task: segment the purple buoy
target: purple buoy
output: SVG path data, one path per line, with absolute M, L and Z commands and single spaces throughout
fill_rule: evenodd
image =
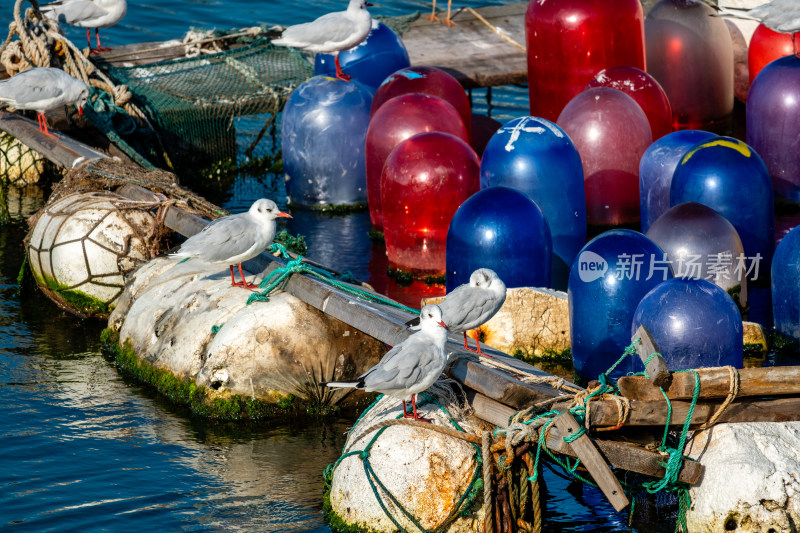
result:
M 795 203 L 800 202 L 800 57 L 792 55 L 770 62 L 756 77 L 748 94 L 746 111 L 747 129 L 746 140 L 761 156 L 771 176 L 775 194 L 779 199 Z
M 717 135 L 712 133 L 700 130 L 682 130 L 668 134 L 652 143 L 643 154 L 639 166 L 641 231 L 646 234 L 650 227 L 670 206 L 670 187 L 674 171 L 681 159 L 690 148 L 707 139 Z

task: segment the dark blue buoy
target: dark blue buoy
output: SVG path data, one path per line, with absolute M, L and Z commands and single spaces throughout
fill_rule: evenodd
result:
M 365 41 L 357 47 L 339 53 L 339 60 L 343 71 L 357 80 L 369 86 L 374 90 L 390 75 L 397 70 L 411 66 L 408 54 L 399 36 L 383 23 L 373 21 L 373 28 Z M 314 75 L 335 75 L 335 56 L 328 54 L 316 54 L 315 59 Z
M 630 332 L 632 336 L 641 324 L 646 326 L 671 371 L 703 367 L 733 366 L 737 368 L 743 368 L 743 328 L 741 316 L 736 305 L 729 295 L 719 287 L 704 279 L 675 278 L 661 283 L 643 297 L 635 311 Z M 644 367 L 638 357 L 633 359 L 635 371 L 642 371 Z
M 636 308 L 643 296 L 660 283 L 673 277 L 670 266 L 664 259 L 663 251 L 647 237 L 636 231 L 616 228 L 594 238 L 581 250 L 571 268 L 568 291 L 572 354 L 575 371 L 581 378 L 592 380 L 608 370 L 622 355 L 631 342 L 630 325 Z M 633 371 L 632 357 L 628 357 L 610 375 L 614 379 Z
M 352 205 L 367 202 L 365 151 L 365 142 L 371 103 L 371 92 L 358 82 L 347 82 L 324 76 L 317 76 L 300 85 L 289 97 L 282 115 L 282 155 L 288 196 L 293 204 L 308 207 L 324 205 Z
M 795 227 L 781 240 L 776 249 L 772 264 L 772 303 L 775 328 L 781 333 L 800 340 L 800 227 Z
M 543 211 L 550 227 L 553 245 L 553 287 L 560 290 L 566 290 L 570 267 L 578 252 L 586 242 L 586 208 L 583 169 L 579 154 L 572 142 L 562 129 L 548 120 L 532 117 L 521 117 L 508 122 L 492 136 L 484 151 L 481 163 L 481 187 L 504 186 L 511 187 L 528 195 Z
M 701 142 L 717 135 L 706 131 L 698 130 L 682 130 L 667 134 L 654 142 L 643 154 L 639 167 L 641 228 L 642 233 L 647 233 L 650 227 L 670 206 L 670 188 L 672 177 L 676 167 L 687 151 Z
M 730 137 L 715 137 L 702 142 L 687 152 L 677 166 L 673 176 L 670 192 L 670 204 L 675 205 L 685 202 L 698 202 L 712 208 L 731 222 L 738 232 L 749 264 L 759 267 L 761 277 L 767 277 L 774 248 L 774 206 L 772 181 L 763 160 L 752 148 L 743 142 Z
M 499 186 L 484 189 L 474 194 L 459 207 L 452 219 L 447 233 L 446 250 L 446 287 L 448 292 L 460 285 L 469 282 L 469 277 L 474 270 L 485 267 L 494 270 L 508 287 L 549 287 L 551 282 L 551 266 L 552 244 L 550 230 L 541 209 L 526 195 L 512 188 Z

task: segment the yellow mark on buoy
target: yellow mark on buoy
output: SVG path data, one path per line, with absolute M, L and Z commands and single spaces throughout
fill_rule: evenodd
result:
M 707 147 L 720 146 L 727 147 L 736 150 L 746 157 L 751 157 L 751 151 L 746 143 L 740 141 L 724 139 L 724 138 L 709 141 L 695 148 L 686 154 L 680 164 L 684 164 L 699 150 Z

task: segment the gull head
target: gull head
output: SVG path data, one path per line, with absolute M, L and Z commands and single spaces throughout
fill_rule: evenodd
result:
M 426 329 L 440 327 L 447 329 L 443 321 L 441 308 L 435 304 L 427 304 L 420 310 L 420 325 L 421 329 Z
M 249 213 L 256 218 L 271 221 L 278 217 L 293 218 L 289 214 L 280 211 L 276 203 L 269 199 L 262 198 L 254 202 L 249 210 Z

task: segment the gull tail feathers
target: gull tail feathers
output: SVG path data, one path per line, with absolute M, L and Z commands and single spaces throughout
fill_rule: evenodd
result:
M 758 18 L 752 16 L 747 13 L 747 10 L 741 10 L 733 8 L 728 8 L 721 6 L 716 6 L 717 11 L 718 12 L 711 16 L 719 16 L 721 17 L 728 16 L 736 18 L 755 21 L 760 22 Z
M 359 380 L 357 381 L 352 381 L 330 382 L 322 382 L 318 384 L 321 386 L 326 386 L 332 388 L 364 388 L 364 380 Z

